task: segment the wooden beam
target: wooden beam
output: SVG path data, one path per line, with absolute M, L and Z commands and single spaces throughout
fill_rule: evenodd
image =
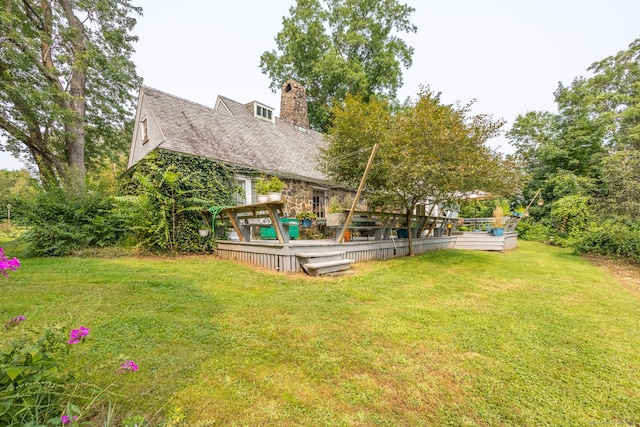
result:
M 338 243 L 342 243 L 344 239 L 344 235 L 347 230 L 349 225 L 358 201 L 360 197 L 365 182 L 374 158 L 376 152 L 378 148 L 378 143 L 374 144 L 374 145 L 364 172 L 351 208 L 348 214 L 342 229 L 336 240 Z
M 280 244 L 284 244 L 288 243 L 288 239 L 286 239 L 284 234 L 283 225 L 280 220 L 280 216 L 276 207 L 271 206 L 267 206 L 267 210 L 273 227 L 276 233 L 277 238 Z

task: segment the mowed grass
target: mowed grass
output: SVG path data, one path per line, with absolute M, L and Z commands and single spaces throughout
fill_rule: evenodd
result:
M 86 371 L 90 381 L 112 391 L 121 415 L 141 414 L 157 420 L 177 409 L 186 415 L 186 426 L 209 418 L 212 425 L 408 425 L 533 426 L 640 425 L 640 296 L 588 262 L 561 249 L 521 241 L 517 250 L 505 254 L 448 250 L 415 257 L 356 265 L 356 274 L 339 278 L 312 278 L 261 271 L 213 257 L 88 259 L 24 259 L 22 267 L 0 283 L 0 316 L 7 320 L 22 313 L 28 320 L 20 326 L 38 329 L 53 324 L 74 328 L 83 325 L 91 327 L 90 339 L 72 349 L 66 363 Z M 114 373 L 125 358 L 135 360 L 141 370 L 123 376 Z

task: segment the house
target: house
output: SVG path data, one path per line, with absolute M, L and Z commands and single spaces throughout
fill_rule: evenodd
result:
M 239 205 L 256 203 L 255 178 L 260 175 L 279 176 L 288 185 L 283 195 L 287 215 L 292 216 L 301 211 L 312 211 L 321 218 L 325 217 L 327 201 L 336 194 L 348 194 L 346 190 L 333 186 L 318 168 L 319 149 L 324 143 L 323 135 L 309 128 L 305 89 L 295 81 L 289 80 L 283 86 L 281 97 L 280 117 L 276 117 L 273 108 L 257 101 L 241 103 L 219 95 L 212 108 L 145 86 L 140 87 L 133 134 L 128 163 L 129 169 L 154 150 L 164 150 L 176 153 L 201 157 L 222 162 L 232 167 L 235 172 L 237 182 L 246 193 L 236 201 Z

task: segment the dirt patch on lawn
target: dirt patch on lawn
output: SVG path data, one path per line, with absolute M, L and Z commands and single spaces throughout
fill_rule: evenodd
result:
M 600 256 L 590 255 L 584 257 L 595 265 L 603 269 L 616 279 L 626 288 L 630 290 L 636 295 L 640 296 L 640 265 L 628 263 L 618 260 Z

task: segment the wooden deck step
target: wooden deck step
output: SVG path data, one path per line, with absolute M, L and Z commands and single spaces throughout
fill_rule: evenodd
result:
M 345 251 L 329 251 L 319 252 L 307 252 L 295 254 L 303 270 L 308 274 L 312 276 L 316 276 L 343 271 L 350 270 L 351 265 L 354 261 L 350 259 L 344 259 Z
M 311 276 L 317 276 L 332 273 L 349 270 L 351 269 L 351 264 L 354 261 L 350 259 L 340 259 L 336 260 L 317 262 L 302 264 L 303 269 Z
M 333 261 L 342 260 L 346 252 L 344 251 L 328 251 L 324 252 L 308 252 L 295 254 L 301 265 L 316 262 Z

